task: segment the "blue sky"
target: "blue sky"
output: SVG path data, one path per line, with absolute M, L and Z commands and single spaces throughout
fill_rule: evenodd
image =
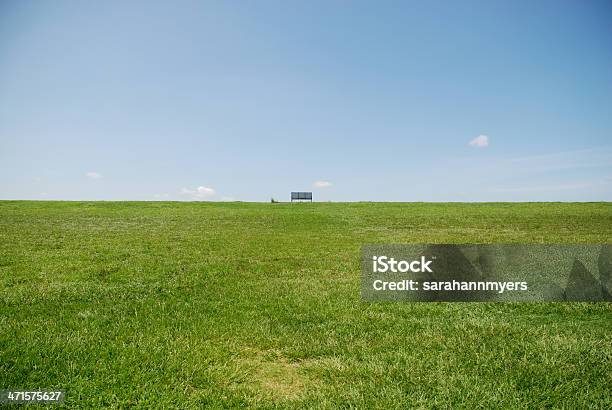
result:
M 242 200 L 249 201 L 287 200 L 291 190 L 313 190 L 315 200 L 350 201 L 577 201 L 612 200 L 612 4 L 608 1 L 304 1 L 53 2 L 0 1 L 0 199 Z

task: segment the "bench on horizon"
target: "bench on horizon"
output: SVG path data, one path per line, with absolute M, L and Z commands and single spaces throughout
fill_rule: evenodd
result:
M 308 201 L 312 202 L 312 192 L 291 192 L 291 202 L 296 201 Z

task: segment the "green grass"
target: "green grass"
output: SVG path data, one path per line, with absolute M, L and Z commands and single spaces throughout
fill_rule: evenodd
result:
M 467 204 L 383 203 L 325 204 L 41 202 L 1 201 L 0 214 L 0 388 L 65 389 L 70 407 L 308 407 L 404 408 L 409 407 L 581 407 L 610 408 L 612 379 L 612 305 L 608 303 L 365 303 L 360 300 L 360 245 L 371 243 L 612 243 L 612 205 L 608 203 Z

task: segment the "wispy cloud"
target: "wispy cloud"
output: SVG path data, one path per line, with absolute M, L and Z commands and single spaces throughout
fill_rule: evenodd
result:
M 563 183 L 543 185 L 516 187 L 503 187 L 494 189 L 491 191 L 498 192 L 518 193 L 533 192 L 562 191 L 571 191 L 587 189 L 611 185 L 612 181 L 604 180 L 597 180 L 593 181 L 581 181 L 569 183 Z
M 486 135 L 479 135 L 479 136 L 469 141 L 469 145 L 473 147 L 481 148 L 488 147 L 489 145 L 489 137 Z
M 612 149 L 609 147 L 600 147 L 596 149 L 586 149 L 527 156 L 508 159 L 509 166 L 515 169 L 531 169 L 536 168 L 539 170 L 547 170 L 551 171 L 556 170 L 586 168 L 609 168 L 612 164 Z
M 318 188 L 327 188 L 332 186 L 333 185 L 332 183 L 328 181 L 318 180 L 313 183 L 313 187 Z
M 204 186 L 200 186 L 194 189 L 184 188 L 181 189 L 180 193 L 182 196 L 186 196 L 196 200 L 210 199 L 216 195 L 215 189 L 208 187 Z
M 98 179 L 102 178 L 102 174 L 101 174 L 98 172 L 92 171 L 90 171 L 86 173 L 85 176 L 91 179 Z

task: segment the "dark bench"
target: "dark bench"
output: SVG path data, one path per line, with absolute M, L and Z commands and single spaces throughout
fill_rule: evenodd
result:
M 312 202 L 312 192 L 291 192 L 291 202 L 296 201 L 308 201 Z

